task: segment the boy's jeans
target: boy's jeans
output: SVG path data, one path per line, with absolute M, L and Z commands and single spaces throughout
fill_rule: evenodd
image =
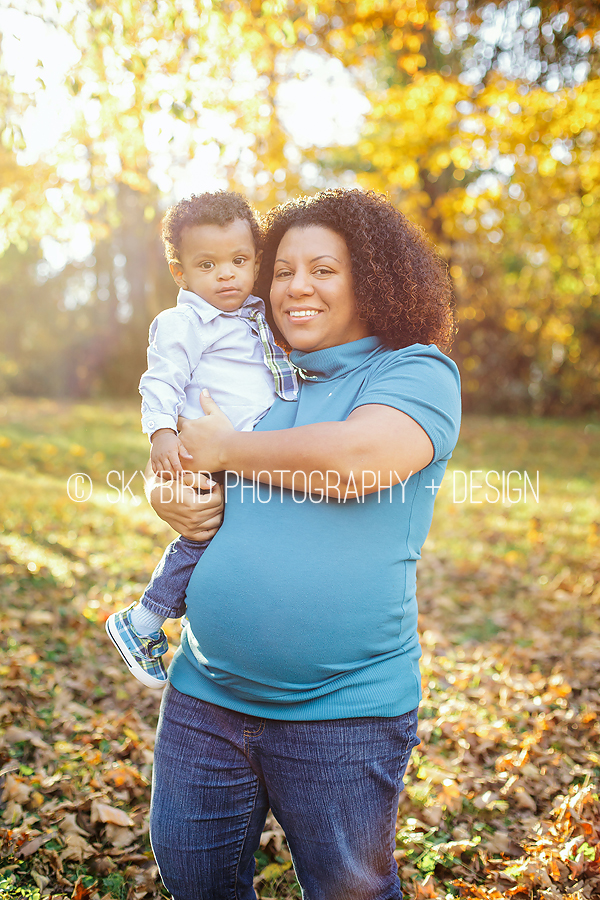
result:
M 210 541 L 192 541 L 180 535 L 166 548 L 160 561 L 156 567 L 141 600 L 142 605 L 153 612 L 168 618 L 177 618 L 183 615 L 186 609 L 185 599 L 188 584 L 196 564 L 202 556 Z
M 165 885 L 176 900 L 257 900 L 253 886 L 254 858 L 269 806 L 285 831 L 305 900 L 398 900 L 402 895 L 393 854 L 398 800 L 411 750 L 420 742 L 416 736 L 416 710 L 394 718 L 375 717 L 293 722 L 250 717 L 188 696 L 168 685 L 164 694 L 155 750 L 151 827 L 152 846 Z

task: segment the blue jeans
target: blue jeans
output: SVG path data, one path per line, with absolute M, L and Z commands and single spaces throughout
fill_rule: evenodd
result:
M 411 749 L 420 742 L 416 736 L 417 710 L 392 718 L 373 717 L 320 721 L 283 721 L 247 716 L 185 695 L 168 685 L 164 695 L 156 741 L 150 830 L 152 846 L 164 884 L 177 900 L 257 900 L 253 886 L 254 858 L 269 806 L 284 830 L 305 900 L 397 900 L 403 896 L 393 855 L 398 802 Z
M 142 605 L 154 612 L 168 618 L 177 618 L 183 615 L 186 609 L 185 599 L 189 581 L 197 563 L 211 541 L 192 541 L 180 535 L 168 545 L 153 573 L 141 600 Z

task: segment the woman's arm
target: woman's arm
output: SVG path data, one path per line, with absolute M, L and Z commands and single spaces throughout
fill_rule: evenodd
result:
M 313 424 L 277 431 L 236 432 L 210 396 L 202 395 L 201 400 L 206 416 L 195 420 L 180 419 L 181 439 L 193 457 L 190 468 L 233 471 L 250 480 L 268 481 L 286 488 L 338 497 L 362 496 L 399 483 L 429 464 L 433 458 L 433 447 L 427 433 L 409 416 L 389 406 L 370 404 L 355 409 L 345 421 Z
M 209 481 L 207 475 L 201 474 L 194 477 L 194 484 L 201 489 L 210 489 L 210 493 L 198 494 L 193 486 L 189 486 L 178 480 L 163 480 L 154 475 L 149 461 L 144 474 L 147 498 L 157 515 L 171 526 L 175 531 L 192 540 L 202 541 L 212 538 L 222 523 L 224 505 L 222 492 L 219 485 Z

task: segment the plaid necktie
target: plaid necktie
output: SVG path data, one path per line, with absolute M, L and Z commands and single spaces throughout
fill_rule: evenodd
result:
M 253 332 L 258 335 L 262 344 L 265 364 L 273 374 L 276 392 L 282 399 L 292 401 L 297 400 L 298 384 L 295 368 L 288 358 L 286 353 L 276 344 L 273 335 L 265 318 L 261 311 L 253 307 L 246 307 L 241 312 L 242 316 L 247 319 Z

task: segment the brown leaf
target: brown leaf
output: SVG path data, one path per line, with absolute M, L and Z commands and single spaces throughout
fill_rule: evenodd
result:
M 440 823 L 443 817 L 444 812 L 442 806 L 438 805 L 432 805 L 424 808 L 421 815 L 424 821 L 431 826 L 437 827 Z
M 56 620 L 56 614 L 47 610 L 37 609 L 28 613 L 24 620 L 27 625 L 33 625 L 54 624 Z
M 83 876 L 80 876 L 77 880 L 73 888 L 73 891 L 71 895 L 71 900 L 88 900 L 94 888 L 92 887 L 89 888 L 84 886 L 82 882 Z
M 128 827 L 124 827 L 111 823 L 106 824 L 105 836 L 107 841 L 117 848 L 122 849 L 130 845 L 139 836 Z
M 518 806 L 523 809 L 528 809 L 535 813 L 537 806 L 536 802 L 534 799 L 524 788 L 519 786 L 514 791 L 515 798 Z
M 84 858 L 87 858 L 95 854 L 95 850 L 81 835 L 72 833 L 66 835 L 65 839 L 66 847 L 60 854 L 61 861 L 70 860 L 74 860 L 78 862 L 82 862 Z
M 60 821 L 58 826 L 60 831 L 64 834 L 78 834 L 86 837 L 88 833 L 79 826 L 76 821 L 76 813 L 67 813 L 61 821 Z
M 109 823 L 124 827 L 132 827 L 134 823 L 127 813 L 120 809 L 111 806 L 94 799 L 91 806 L 91 820 L 92 824 L 99 821 L 105 823 Z
M 6 730 L 3 737 L 6 743 L 11 744 L 22 742 L 28 742 L 41 749 L 49 749 L 48 745 L 41 737 L 40 732 L 23 729 L 17 726 L 11 725 Z
M 2 819 L 9 824 L 13 825 L 21 821 L 23 817 L 23 809 L 21 805 L 14 800 L 10 800 L 7 804 L 2 814 Z
M 31 876 L 41 893 L 47 886 L 50 882 L 50 878 L 40 873 L 35 870 L 31 870 Z
M 46 833 L 48 834 L 39 835 L 21 846 L 17 852 L 14 855 L 19 858 L 27 858 L 37 851 L 46 842 L 56 836 L 56 832 Z
M 26 803 L 32 790 L 32 786 L 24 781 L 24 780 L 9 773 L 6 776 L 4 787 L 3 798 L 5 801 L 12 800 L 20 804 Z
M 117 868 L 116 864 L 109 856 L 102 856 L 92 861 L 91 865 L 94 872 L 101 876 L 105 876 L 109 874 Z

